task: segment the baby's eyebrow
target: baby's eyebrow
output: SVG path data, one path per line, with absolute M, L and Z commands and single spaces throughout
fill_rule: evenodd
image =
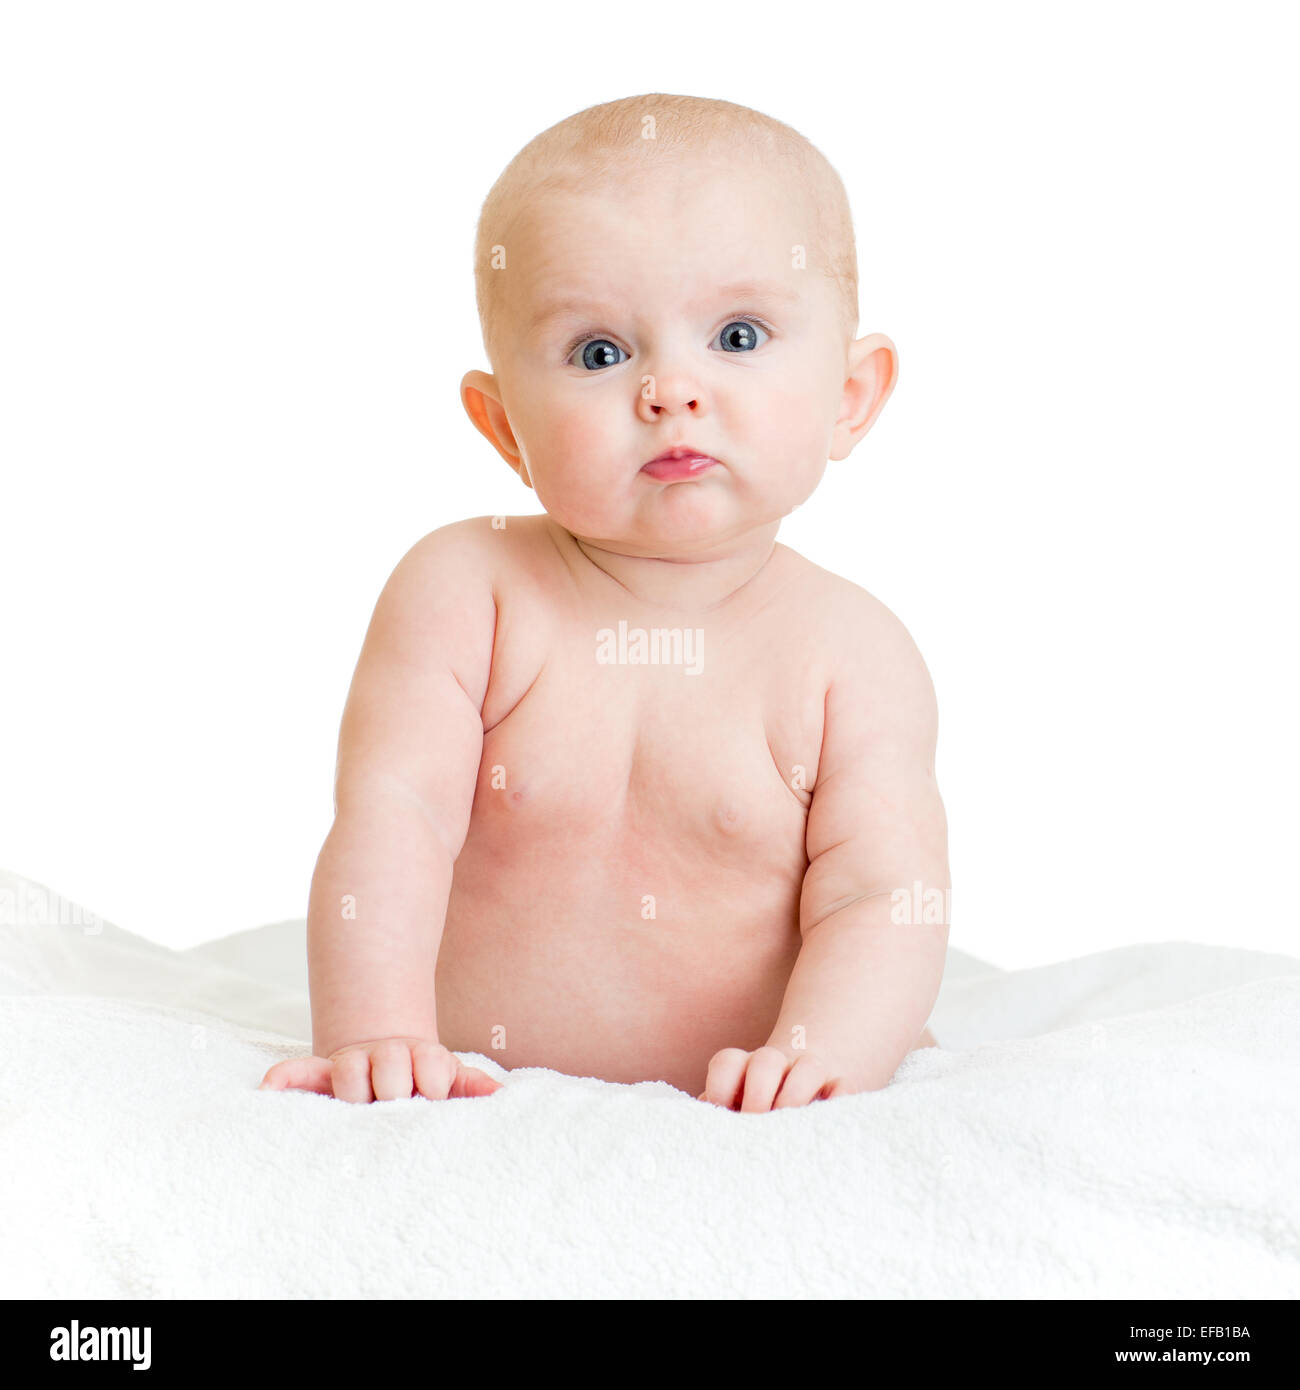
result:
M 718 287 L 707 296 L 708 302 L 771 301 L 787 304 L 797 303 L 799 295 L 795 289 L 778 281 L 745 280 Z M 570 296 L 543 302 L 529 322 L 529 332 L 535 332 L 551 320 L 569 314 L 599 318 L 607 315 L 608 307 L 599 301 L 579 296 Z

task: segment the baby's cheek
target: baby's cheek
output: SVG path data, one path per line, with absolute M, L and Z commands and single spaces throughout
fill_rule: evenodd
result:
M 552 409 L 542 423 L 546 448 L 560 462 L 567 458 L 581 457 L 584 453 L 598 447 L 602 430 L 599 410 L 573 407 L 566 409 Z
M 610 483 L 621 464 L 626 473 L 625 446 L 620 445 L 603 423 L 599 411 L 585 408 L 551 413 L 540 425 L 535 446 L 530 449 L 538 495 L 548 511 L 564 524 L 584 534 L 600 534 L 599 521 L 606 513 L 611 492 Z
M 772 482 L 793 494 L 806 495 L 815 486 L 826 466 L 830 434 L 817 387 L 810 384 L 807 389 L 771 389 L 763 393 L 761 405 L 752 423 L 751 438 L 759 440 Z

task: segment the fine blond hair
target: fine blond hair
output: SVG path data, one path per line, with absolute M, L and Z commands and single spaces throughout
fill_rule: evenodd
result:
M 651 92 L 596 105 L 573 114 L 538 134 L 515 155 L 491 188 L 481 208 L 476 231 L 474 257 L 476 300 L 485 349 L 491 359 L 504 288 L 494 262 L 496 248 L 507 246 L 511 225 L 532 200 L 541 195 L 613 185 L 644 170 L 643 161 L 661 161 L 724 149 L 728 156 L 754 160 L 770 170 L 792 174 L 810 210 L 816 241 L 807 247 L 808 265 L 832 279 L 839 300 L 845 341 L 851 340 L 858 323 L 858 281 L 855 242 L 850 207 L 842 180 L 824 155 L 798 131 L 768 115 L 730 101 Z

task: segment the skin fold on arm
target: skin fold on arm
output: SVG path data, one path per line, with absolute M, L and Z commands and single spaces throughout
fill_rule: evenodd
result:
M 900 622 L 873 599 L 857 613 L 844 664 L 827 691 L 822 761 L 805 831 L 809 861 L 800 902 L 801 948 L 766 1047 L 757 1050 L 723 1049 L 711 1062 L 703 1099 L 749 1112 L 805 1104 L 810 1100 L 884 1087 L 918 1038 L 937 997 L 947 946 L 948 859 L 946 817 L 934 775 L 938 715 L 933 686 L 919 653 Z M 943 911 L 925 910 L 938 899 Z

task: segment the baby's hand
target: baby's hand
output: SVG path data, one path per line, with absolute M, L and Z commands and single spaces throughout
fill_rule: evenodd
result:
M 268 1070 L 258 1089 L 305 1089 L 354 1103 L 410 1098 L 416 1093 L 432 1100 L 492 1095 L 502 1084 L 479 1069 L 463 1065 L 453 1052 L 436 1042 L 418 1038 L 393 1038 L 348 1045 L 325 1057 L 312 1056 L 279 1062 Z
M 846 1087 L 825 1061 L 810 1053 L 792 1050 L 788 1052 L 774 1046 L 766 1046 L 751 1052 L 736 1048 L 723 1049 L 714 1055 L 708 1067 L 705 1091 L 697 1099 L 745 1113 L 800 1106 L 843 1093 Z

